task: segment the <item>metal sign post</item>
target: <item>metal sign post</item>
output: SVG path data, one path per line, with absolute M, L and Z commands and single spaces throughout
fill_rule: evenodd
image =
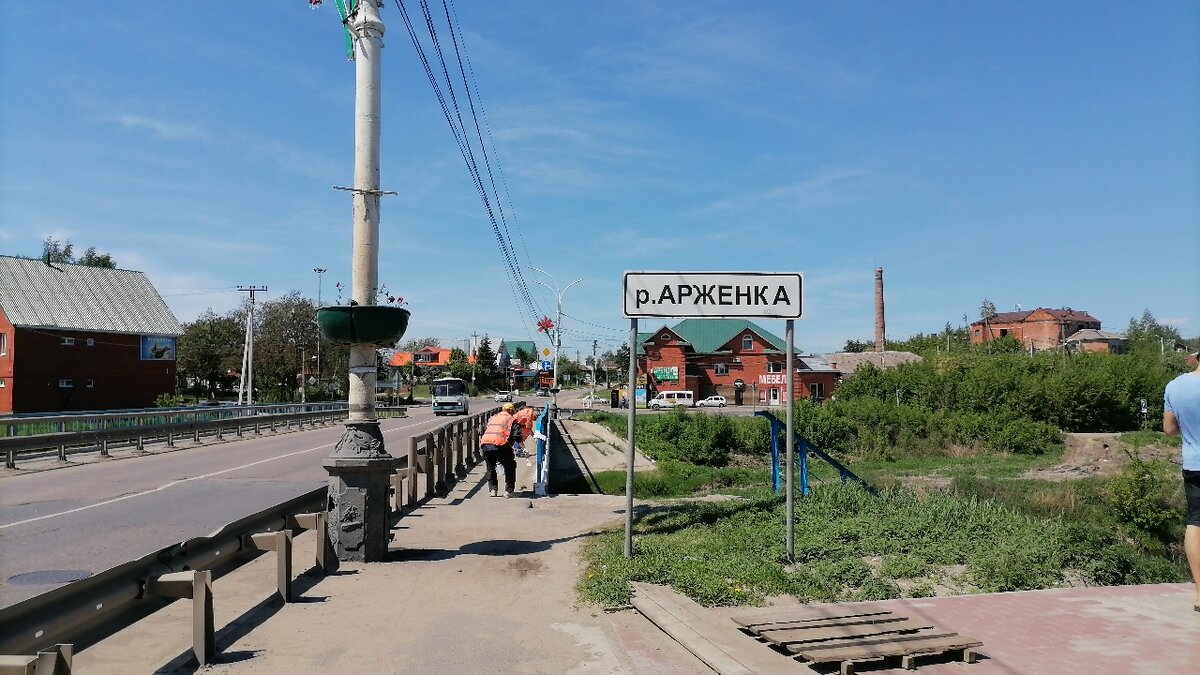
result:
M 631 319 L 630 342 L 628 433 L 626 490 L 625 557 L 632 557 L 632 533 L 637 371 L 637 319 L 642 317 L 685 318 L 707 318 L 786 319 L 787 417 L 787 546 L 789 562 L 794 560 L 794 517 L 793 478 L 794 449 L 793 408 L 794 393 L 793 340 L 794 319 L 803 317 L 803 275 L 799 273 L 709 272 L 626 272 L 623 279 L 624 315 Z

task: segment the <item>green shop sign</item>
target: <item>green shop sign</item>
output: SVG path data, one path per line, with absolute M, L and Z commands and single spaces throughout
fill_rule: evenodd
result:
M 671 367 L 656 367 L 652 369 L 653 375 L 656 380 L 661 382 L 666 381 L 678 381 L 678 367 L 673 366 Z

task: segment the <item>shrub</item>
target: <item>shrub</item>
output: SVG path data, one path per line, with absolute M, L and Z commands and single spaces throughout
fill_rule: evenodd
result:
M 1116 512 L 1121 521 L 1143 531 L 1152 531 L 1157 530 L 1178 517 L 1174 510 L 1166 506 L 1166 482 L 1159 467 L 1143 461 L 1134 454 L 1130 453 L 1131 461 L 1121 474 L 1109 480 L 1105 487 L 1106 499 Z

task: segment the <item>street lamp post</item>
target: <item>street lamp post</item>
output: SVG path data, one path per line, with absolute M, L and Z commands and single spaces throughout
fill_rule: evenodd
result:
M 384 559 L 388 548 L 389 513 L 388 492 L 390 479 L 397 462 L 386 450 L 375 408 L 377 384 L 376 347 L 369 343 L 354 343 L 350 345 L 348 413 L 344 432 L 331 455 L 322 463 L 329 474 L 328 534 L 331 546 L 338 561 L 378 562 Z M 351 305 L 367 306 L 375 304 L 378 282 L 378 250 L 380 199 L 383 193 L 380 188 L 381 48 L 385 28 L 379 13 L 380 2 L 358 2 L 345 23 L 352 36 L 355 53 L 355 158 L 352 197 L 353 227 Z
M 556 296 L 556 312 L 554 350 L 552 366 L 552 406 L 553 415 L 557 417 L 558 367 L 559 353 L 561 346 L 561 319 L 562 313 L 561 308 L 563 295 L 572 286 L 582 281 L 581 277 L 560 290 L 554 277 L 547 272 L 535 267 L 529 268 L 547 276 L 554 284 L 554 288 L 536 279 L 532 280 L 551 291 Z
M 312 270 L 318 275 L 318 297 L 317 308 L 320 309 L 322 305 L 322 287 L 323 275 L 328 269 L 316 267 Z M 321 366 L 320 362 L 321 346 L 321 336 L 318 329 L 317 336 L 316 371 L 316 376 L 319 387 L 321 380 Z

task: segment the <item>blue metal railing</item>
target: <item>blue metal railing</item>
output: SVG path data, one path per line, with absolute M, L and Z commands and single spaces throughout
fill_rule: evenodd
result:
M 871 494 L 878 496 L 878 492 L 875 488 L 837 460 L 811 443 L 797 432 L 794 439 L 798 456 L 798 470 L 801 495 L 809 495 L 808 476 L 808 456 L 810 452 L 831 465 L 838 471 L 842 481 L 852 481 L 858 483 Z M 772 462 L 772 483 L 774 492 L 778 494 L 781 490 L 780 454 L 779 440 L 785 424 L 768 411 L 756 411 L 754 415 L 766 418 L 770 423 L 771 428 Z
M 537 438 L 536 459 L 535 495 L 544 497 L 547 493 L 549 466 L 548 442 L 549 438 L 548 434 L 551 405 L 549 401 L 535 420 L 534 430 Z

